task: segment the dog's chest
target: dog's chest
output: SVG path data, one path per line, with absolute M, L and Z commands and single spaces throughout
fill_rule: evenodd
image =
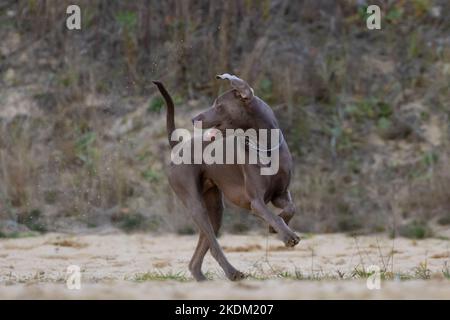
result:
M 267 189 L 265 193 L 265 198 L 269 201 L 270 201 L 272 197 L 285 191 L 286 191 L 289 185 L 290 179 L 290 172 L 282 168 L 281 167 L 277 174 L 274 175 L 269 178 L 270 182 Z

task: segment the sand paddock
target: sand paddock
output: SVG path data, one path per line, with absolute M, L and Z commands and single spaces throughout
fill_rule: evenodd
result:
M 400 238 L 393 240 L 384 235 L 351 237 L 341 234 L 331 234 L 307 236 L 293 249 L 285 248 L 281 242 L 271 235 L 222 235 L 219 240 L 230 262 L 241 271 L 249 274 L 249 278 L 237 283 L 232 283 L 226 280 L 221 270 L 209 254 L 206 257 L 203 269 L 212 280 L 204 283 L 195 283 L 186 269 L 196 243 L 196 236 L 109 233 L 100 235 L 80 235 L 52 234 L 36 237 L 0 240 L 0 299 L 30 298 L 71 298 L 196 299 L 282 299 L 343 298 L 358 299 L 401 298 L 450 299 L 450 281 L 446 272 L 450 269 L 450 241 L 444 238 L 438 239 L 415 240 Z M 368 290 L 366 283 L 368 274 L 364 272 L 371 264 L 380 267 L 382 279 L 380 290 Z M 68 265 L 78 265 L 81 269 L 81 290 L 69 290 L 66 286 Z

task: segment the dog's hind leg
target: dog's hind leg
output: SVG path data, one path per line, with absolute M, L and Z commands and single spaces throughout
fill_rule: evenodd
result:
M 229 262 L 226 258 L 219 244 L 215 235 L 214 230 L 208 217 L 208 212 L 205 206 L 202 202 L 200 196 L 196 197 L 194 195 L 191 198 L 189 205 L 189 209 L 191 210 L 193 219 L 196 224 L 201 232 L 203 233 L 207 240 L 212 255 L 222 268 L 229 279 L 233 281 L 239 280 L 244 278 L 244 274 L 235 269 Z
M 203 258 L 207 252 L 209 248 L 209 245 L 206 236 L 201 232 L 200 232 L 196 248 L 194 253 L 189 264 L 189 269 L 192 275 L 196 281 L 202 281 L 207 280 L 207 279 L 201 270 L 201 266 L 203 262 Z
M 214 230 L 216 237 L 218 234 L 218 232 L 221 226 L 223 213 L 223 204 L 222 193 L 217 187 L 213 187 L 206 191 L 203 195 L 204 202 L 208 212 L 209 219 Z M 209 248 L 208 240 L 204 234 L 200 232 L 198 241 L 197 246 L 190 262 L 189 267 L 190 271 L 195 279 L 198 281 L 206 280 L 206 278 L 202 272 L 201 269 L 204 257 L 207 252 Z
M 200 185 L 200 180 L 198 172 L 191 170 L 184 170 L 187 168 L 179 167 L 178 171 L 173 170 L 169 176 L 169 182 L 183 203 L 190 212 L 195 223 L 200 231 L 206 239 L 211 253 L 214 258 L 222 268 L 229 279 L 234 281 L 239 280 L 245 277 L 243 273 L 235 269 L 226 258 L 217 240 L 214 229 L 210 220 L 207 207 L 203 199 L 203 195 Z M 205 250 L 204 248 L 203 241 L 201 241 L 199 250 Z
M 287 226 L 294 215 L 296 210 L 289 191 L 287 191 L 272 199 L 272 204 L 276 207 L 282 209 L 282 211 L 279 215 L 284 221 L 287 224 Z M 269 231 L 272 233 L 276 233 L 276 230 L 271 226 L 269 226 Z

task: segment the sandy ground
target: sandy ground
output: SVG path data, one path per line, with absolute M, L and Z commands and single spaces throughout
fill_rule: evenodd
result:
M 51 299 L 77 298 L 188 299 L 330 299 L 338 298 L 363 299 L 398 298 L 450 299 L 450 280 L 446 279 L 442 270 L 450 266 L 450 241 L 443 239 L 412 240 L 408 239 L 390 239 L 383 235 L 351 237 L 340 234 L 307 236 L 293 249 L 286 248 L 274 236 L 254 235 L 223 235 L 219 240 L 232 264 L 240 270 L 252 276 L 236 284 L 227 281 L 217 264 L 208 253 L 203 269 L 213 281 L 198 284 L 191 279 L 187 266 L 196 243 L 196 236 L 134 234 L 130 235 L 112 233 L 100 235 L 80 235 L 48 234 L 44 236 L 16 239 L 0 239 L 0 299 L 28 298 Z M 377 265 L 394 275 L 392 280 L 381 280 L 380 290 L 368 290 L 364 273 L 359 275 L 355 270 L 363 270 L 371 265 Z M 78 265 L 81 269 L 81 290 L 69 290 L 66 285 L 68 265 Z M 164 278 L 187 277 L 182 281 L 169 279 L 154 280 L 153 275 L 160 275 Z M 149 275 L 147 281 L 135 281 L 144 274 Z M 405 277 L 414 278 L 409 280 L 399 280 Z

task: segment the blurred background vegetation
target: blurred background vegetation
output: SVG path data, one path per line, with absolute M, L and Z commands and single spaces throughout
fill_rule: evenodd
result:
M 193 225 L 167 184 L 164 169 L 169 158 L 169 148 L 166 140 L 164 104 L 151 83 L 152 79 L 161 79 L 175 97 L 177 126 L 191 128 L 188 119 L 207 107 L 222 89 L 213 76 L 225 72 L 237 74 L 251 84 L 257 94 L 272 106 L 279 119 L 294 157 L 296 169 L 291 188 L 298 210 L 292 226 L 302 232 L 343 232 L 356 233 L 383 232 L 415 238 L 437 235 L 440 228 L 450 224 L 450 146 L 449 141 L 450 89 L 450 2 L 446 0 L 351 1 L 311 0 L 240 0 L 218 1 L 194 0 L 140 1 L 78 0 L 82 15 L 82 31 L 70 31 L 65 28 L 66 7 L 74 1 L 24 0 L 1 0 L 0 5 L 0 206 L 0 237 L 50 231 L 81 231 L 93 228 L 119 228 L 127 231 L 194 232 Z M 228 206 L 224 228 L 229 232 L 245 232 L 251 229 L 267 230 L 259 221 L 235 208 Z M 367 4 L 379 4 L 382 10 L 382 30 L 367 30 L 365 21 Z

